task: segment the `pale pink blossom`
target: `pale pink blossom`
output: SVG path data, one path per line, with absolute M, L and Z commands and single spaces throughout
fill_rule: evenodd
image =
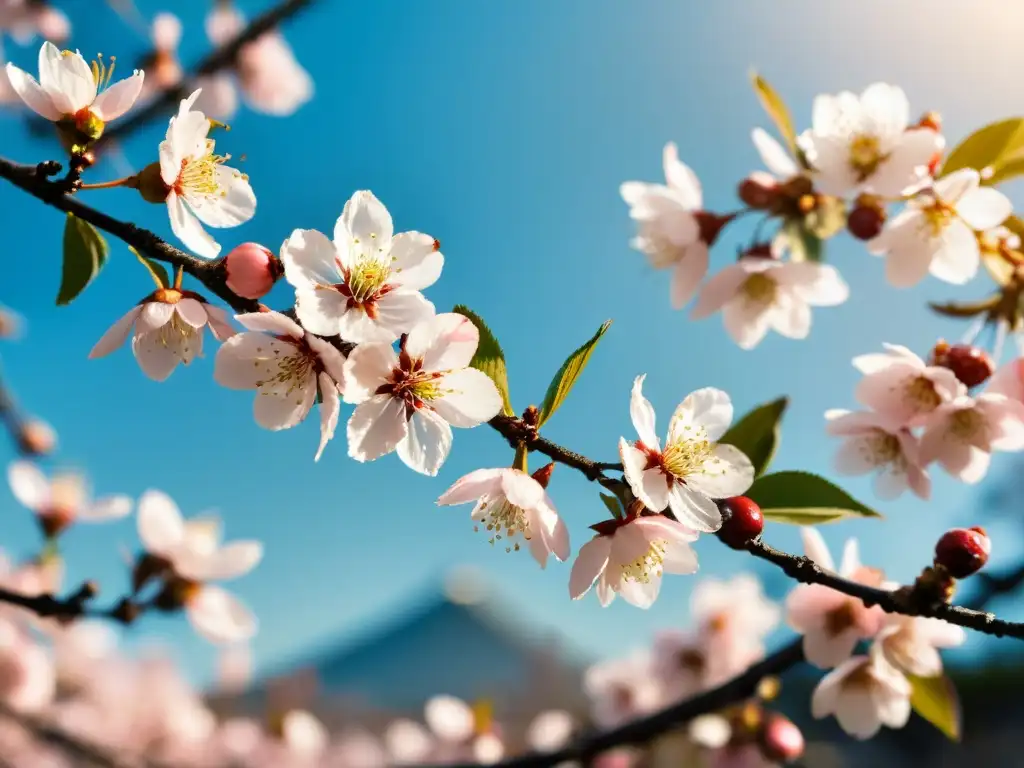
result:
M 745 257 L 719 271 L 703 285 L 691 315 L 691 319 L 702 319 L 721 309 L 726 330 L 741 349 L 752 349 L 758 345 L 770 329 L 788 338 L 805 339 L 811 330 L 811 306 L 836 306 L 846 301 L 849 295 L 848 286 L 835 268 L 830 265 L 807 261 L 785 262 L 775 258 Z
M 44 526 L 49 525 L 62 529 L 73 521 L 94 522 L 104 522 L 122 518 L 131 513 L 132 499 L 124 495 L 112 495 L 92 499 L 86 479 L 81 475 L 68 472 L 55 474 L 49 480 L 36 465 L 26 460 L 17 460 L 8 467 L 8 480 L 15 498 L 36 515 Z
M 251 648 L 247 645 L 233 645 L 223 649 L 218 657 L 216 683 L 217 690 L 229 693 L 236 693 L 242 691 L 253 682 L 253 669 L 254 663 Z
M 1024 357 L 1018 357 L 996 370 L 985 388 L 985 394 L 998 394 L 1024 403 Z
M 640 608 L 648 609 L 658 597 L 663 573 L 692 574 L 698 570 L 697 556 L 690 545 L 699 535 L 682 524 L 661 515 L 648 516 L 607 520 L 592 527 L 598 533 L 580 549 L 570 574 L 569 591 L 571 599 L 581 599 L 595 584 L 598 599 L 602 606 L 608 606 L 618 593 L 629 603 Z
M 765 180 L 755 177 L 758 181 L 768 181 L 767 187 L 775 182 L 788 180 L 800 174 L 801 170 L 797 162 L 788 151 L 778 141 L 762 128 L 758 127 L 752 130 L 751 138 L 762 161 L 771 173 Z M 758 172 L 759 176 L 765 172 Z
M 879 498 L 896 499 L 908 488 L 920 498 L 927 500 L 930 496 L 931 482 L 920 456 L 920 440 L 906 427 L 893 427 L 888 419 L 874 412 L 853 412 L 833 408 L 825 413 L 827 434 L 845 438 L 835 458 L 835 469 L 842 475 L 857 475 L 875 473 L 874 489 Z
M 326 764 L 333 768 L 385 768 L 388 764 L 386 751 L 380 740 L 370 733 L 359 728 L 349 727 L 336 735 L 331 744 Z
M 37 35 L 53 43 L 66 41 L 70 34 L 70 22 L 64 13 L 45 1 L 13 0 L 0 0 L 0 33 L 7 32 L 20 45 L 27 45 Z
M 910 698 L 911 686 L 905 677 L 888 663 L 878 651 L 868 656 L 856 656 L 848 659 L 821 679 L 812 696 L 811 711 L 817 720 L 834 714 L 841 728 L 848 734 L 859 740 L 871 738 L 884 726 L 897 729 L 907 725 L 911 711 Z
M 340 396 L 344 380 L 344 355 L 327 341 L 310 334 L 289 318 L 277 312 L 256 312 L 236 316 L 236 320 L 249 330 L 226 340 L 216 354 L 214 378 L 220 385 L 234 389 L 255 389 L 254 416 L 257 424 L 266 429 L 279 430 L 293 427 L 305 419 L 316 401 L 320 403 L 321 440 L 314 460 L 318 461 L 326 445 L 333 436 L 340 416 Z
M 195 86 L 201 93 L 195 103 L 196 108 L 211 117 L 220 121 L 227 121 L 234 117 L 238 109 L 238 95 L 233 76 L 230 72 L 222 70 L 196 79 Z
M 631 181 L 623 183 L 619 193 L 630 208 L 630 216 L 638 225 L 638 234 L 631 242 L 632 247 L 646 254 L 654 269 L 672 269 L 670 292 L 673 307 L 678 310 L 690 301 L 708 270 L 709 258 L 709 245 L 702 236 L 700 215 L 703 203 L 701 184 L 693 171 L 679 160 L 676 144 L 669 142 L 663 150 L 663 166 L 667 185 Z
M 612 659 L 592 665 L 584 672 L 583 689 L 590 701 L 592 718 L 597 725 L 603 728 L 613 728 L 652 712 L 661 705 L 661 694 L 651 655 L 645 651 L 636 651 L 622 658 Z
M 979 483 L 987 473 L 993 451 L 1019 452 L 1024 449 L 1024 403 L 998 394 L 984 393 L 975 397 L 964 395 L 941 405 L 933 412 L 921 437 L 921 460 L 926 463 L 937 462 L 948 474 L 968 484 Z
M 437 501 L 440 506 L 456 505 L 473 501 L 477 502 L 471 515 L 474 522 L 485 527 L 491 542 L 502 541 L 507 551 L 520 549 L 519 538 L 525 539 L 535 560 L 544 569 L 550 554 L 562 563 L 569 557 L 569 536 L 567 527 L 559 515 L 552 500 L 540 482 L 521 470 L 509 468 L 475 470 L 456 481 Z
M 5 620 L 0 620 L 0 702 L 16 712 L 25 713 L 35 713 L 44 709 L 52 700 L 56 692 L 56 673 L 52 660 L 46 650 L 19 627 Z
M 861 355 L 853 358 L 853 365 L 864 375 L 855 388 L 855 397 L 862 404 L 888 421 L 891 427 L 916 427 L 926 423 L 938 407 L 966 393 L 965 387 L 948 368 L 929 365 L 906 347 L 885 343 L 885 352 Z
M 335 225 L 333 242 L 316 230 L 295 230 L 280 248 L 287 281 L 296 288 L 296 316 L 311 333 L 334 335 L 358 344 L 369 342 L 391 342 L 434 314 L 434 306 L 422 296 L 421 290 L 433 284 L 439 278 L 444 261 L 434 238 L 419 232 L 405 232 L 394 235 L 391 214 L 370 191 L 358 191 L 350 198 Z
M 626 478 L 634 495 L 652 512 L 662 512 L 668 507 L 680 522 L 693 530 L 711 532 L 721 528 L 721 513 L 713 500 L 740 495 L 750 487 L 754 473 L 750 460 L 734 446 L 715 443 L 726 431 L 733 417 L 733 407 L 729 396 L 723 391 L 710 387 L 697 390 L 686 397 L 676 409 L 670 421 L 665 447 L 662 448 L 655 430 L 655 411 L 642 392 L 645 374 L 635 378 L 631 394 L 630 414 L 639 439 L 631 443 L 620 437 L 619 450 Z
M 531 750 L 542 752 L 549 752 L 559 750 L 569 742 L 576 728 L 576 724 L 572 715 L 566 710 L 544 710 L 536 715 L 527 727 L 526 734 L 526 741 Z
M 385 743 L 392 762 L 399 764 L 414 764 L 428 760 L 440 762 L 473 762 L 484 764 L 498 762 L 504 755 L 504 744 L 494 723 L 460 699 L 449 695 L 437 695 L 427 701 L 424 708 L 424 718 L 427 728 L 411 720 L 398 720 L 391 723 L 385 733 Z
M 202 355 L 203 329 L 208 326 L 215 339 L 222 341 L 235 334 L 228 317 L 223 310 L 208 303 L 197 294 L 173 289 L 161 289 L 126 313 L 103 335 L 90 352 L 89 358 L 94 359 L 110 354 L 132 336 L 132 351 L 144 374 L 154 381 L 164 382 L 180 363 L 186 365 Z
M 905 288 L 918 284 L 929 272 L 935 277 L 951 284 L 965 284 L 977 274 L 981 254 L 976 232 L 990 229 L 1002 223 L 1012 213 L 1012 205 L 1005 195 L 991 187 L 981 187 L 977 170 L 966 168 L 954 172 L 934 182 L 933 186 L 910 199 L 903 211 L 887 222 L 882 232 L 866 244 L 870 253 L 886 257 L 886 277 L 894 287 Z
M 478 346 L 479 331 L 465 316 L 455 313 L 444 313 L 420 322 L 410 330 L 397 355 L 390 343 L 359 344 L 345 362 L 345 402 L 357 405 L 347 427 L 349 455 L 359 461 L 369 461 L 395 451 L 407 466 L 423 474 L 435 476 L 451 451 L 452 427 L 471 428 L 488 421 L 501 410 L 502 400 L 493 381 L 485 374 L 469 366 Z
M 779 607 L 764 595 L 760 581 L 752 574 L 739 574 L 727 580 L 707 578 L 697 584 L 690 596 L 690 612 L 698 633 L 707 638 L 707 644 L 715 650 L 709 671 L 716 682 L 738 673 L 764 655 L 764 640 L 778 625 L 782 613 Z
M 876 641 L 881 652 L 889 663 L 908 674 L 923 677 L 934 677 L 942 674 L 943 666 L 939 649 L 958 647 L 966 641 L 966 634 L 963 628 L 939 619 L 891 614 Z
M 654 638 L 651 655 L 651 664 L 655 677 L 659 682 L 662 697 L 668 701 L 677 701 L 687 698 L 724 680 L 745 668 L 746 663 L 734 664 L 735 655 L 730 648 L 724 653 L 714 646 L 715 636 L 711 633 L 682 630 L 665 630 L 657 633 Z
M 803 647 L 807 661 L 822 669 L 835 667 L 850 657 L 859 641 L 875 637 L 881 630 L 885 621 L 885 612 L 878 606 L 868 607 L 858 599 L 819 584 L 800 584 L 793 589 L 786 601 L 787 622 L 796 631 L 804 636 Z M 861 565 L 856 539 L 850 539 L 846 543 L 838 575 L 849 580 L 877 588 L 882 584 L 883 576 L 880 571 Z M 835 573 L 835 567 L 830 553 L 820 533 L 816 529 L 804 527 L 802 531 L 805 555 L 826 571 Z
M 117 637 L 112 627 L 107 623 L 100 620 L 79 620 L 67 625 L 53 623 L 47 627 L 53 650 L 53 660 L 58 680 L 64 686 L 74 688 L 83 688 L 102 665 L 113 656 L 117 648 Z
M 182 33 L 182 25 L 177 16 L 168 12 L 161 12 L 154 16 L 151 26 L 151 37 L 153 49 L 145 64 L 148 74 L 140 98 L 144 99 L 151 98 L 162 91 L 176 86 L 181 82 L 183 71 L 178 55 L 178 48 Z
M 404 718 L 392 721 L 384 731 L 383 738 L 385 749 L 391 764 L 402 765 L 412 765 L 429 760 L 436 746 L 436 738 L 418 722 Z

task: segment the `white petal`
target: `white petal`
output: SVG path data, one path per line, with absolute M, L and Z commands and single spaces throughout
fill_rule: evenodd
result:
M 142 370 L 150 379 L 160 382 L 165 381 L 171 374 L 182 359 L 180 348 L 162 340 L 160 330 L 135 336 L 132 341 L 132 350 Z
M 119 347 L 126 341 L 141 310 L 142 306 L 136 306 L 123 316 L 110 328 L 103 335 L 89 353 L 90 360 L 101 357 L 109 354 Z
M 254 417 L 257 424 L 266 429 L 275 431 L 290 428 L 301 422 L 308 414 L 314 403 L 317 391 L 317 383 L 314 375 L 308 375 L 300 381 L 296 380 L 291 381 L 288 386 L 262 387 L 258 390 L 254 402 Z
M 698 290 L 701 282 L 707 274 L 709 266 L 709 250 L 707 244 L 702 241 L 697 241 L 686 248 L 683 256 L 673 270 L 670 287 L 670 296 L 673 308 L 679 310 L 691 300 Z
M 649 448 L 660 451 L 660 443 L 656 433 L 656 417 L 654 408 L 642 393 L 642 387 L 646 374 L 635 377 L 631 393 L 630 406 L 631 420 L 641 441 Z
M 722 524 L 721 512 L 715 503 L 701 493 L 693 491 L 681 483 L 674 483 L 669 492 L 669 505 L 677 520 L 686 527 L 699 531 L 708 532 L 714 532 L 720 529 Z
M 137 69 L 133 75 L 111 86 L 98 95 L 90 110 L 102 120 L 109 122 L 121 116 L 133 106 L 142 90 L 144 79 L 144 73 Z
M 233 643 L 251 639 L 257 632 L 257 620 L 247 607 L 232 594 L 216 586 L 204 584 L 197 595 L 189 601 L 186 607 L 187 616 L 199 634 L 216 643 Z
M 345 402 L 351 404 L 358 404 L 373 396 L 376 390 L 386 382 L 399 363 L 398 357 L 390 344 L 361 344 L 354 349 L 345 362 L 344 367 L 345 390 L 343 394 Z
M 408 433 L 408 422 L 404 403 L 387 395 L 375 395 L 361 402 L 356 408 L 349 420 L 347 427 L 348 450 L 349 456 L 359 461 L 369 461 L 394 451 L 399 443 L 403 441 Z M 349 358 L 350 362 L 360 348 L 357 348 Z
M 707 439 L 713 442 L 718 440 L 727 430 L 733 418 L 733 407 L 728 394 L 718 388 L 706 387 L 693 391 L 682 401 L 673 414 L 669 429 L 669 442 L 695 438 L 694 431 L 700 428 L 706 430 Z
M 740 287 L 747 278 L 749 273 L 738 263 L 724 268 L 713 276 L 700 288 L 697 301 L 690 314 L 691 319 L 700 319 L 708 316 L 719 310 L 736 295 Z
M 355 193 L 346 203 L 342 214 L 337 221 L 334 232 L 334 243 L 343 254 L 352 249 L 363 250 L 369 248 L 381 248 L 386 250 L 390 249 L 393 232 L 392 217 L 383 204 L 367 189 Z
M 175 235 L 186 247 L 199 257 L 211 259 L 216 258 L 222 247 L 206 232 L 199 220 L 193 213 L 182 198 L 171 190 L 166 201 L 170 218 L 171 228 Z
M 326 372 L 338 386 L 339 390 L 343 390 L 345 381 L 344 367 L 346 359 L 342 352 L 335 347 L 328 341 L 313 335 L 308 335 L 305 339 L 310 348 L 319 358 Z
M 319 231 L 296 229 L 281 246 L 280 257 L 284 267 L 286 280 L 296 288 L 312 288 L 318 285 L 332 285 L 341 281 L 341 277 L 335 261 L 337 254 L 334 244 Z
M 320 372 L 319 377 L 319 389 L 322 399 L 320 406 L 321 436 L 318 449 L 315 455 L 314 462 L 319 460 L 328 442 L 333 438 L 340 415 L 340 400 L 338 388 L 333 379 L 326 372 Z
M 215 179 L 221 193 L 202 199 L 202 204 L 194 206 L 195 216 L 208 226 L 219 228 L 228 228 L 238 226 L 250 220 L 255 215 L 257 204 L 255 194 L 246 178 L 238 170 L 222 165 L 215 170 Z
M 979 187 L 965 194 L 956 204 L 956 211 L 972 229 L 982 231 L 993 228 L 1001 224 L 1012 212 L 1012 203 L 1004 194 L 990 187 Z
M 805 555 L 825 570 L 835 572 L 835 565 L 830 553 L 821 533 L 816 529 L 809 527 L 801 527 L 801 533 Z
M 634 495 L 651 511 L 660 512 L 668 506 L 669 480 L 659 468 L 646 469 L 647 455 L 629 443 L 624 438 L 620 438 L 619 447 L 620 457 L 623 464 L 625 477 Z
M 33 77 L 9 62 L 6 66 L 6 74 L 11 86 L 17 95 L 35 112 L 44 118 L 53 121 L 59 121 L 63 116 L 62 112 L 55 106 L 49 95 Z
M 167 553 L 183 541 L 185 534 L 184 522 L 176 505 L 171 498 L 162 492 L 155 490 L 149 490 L 144 493 L 138 502 L 137 526 L 140 539 L 147 552 L 158 554 Z
M 439 279 L 444 263 L 443 255 L 435 247 L 434 238 L 419 232 L 405 232 L 394 236 L 391 247 L 392 275 L 387 282 L 413 290 L 422 290 L 432 285 Z
M 395 447 L 399 457 L 408 467 L 424 475 L 435 476 L 445 461 L 451 449 L 452 439 L 451 428 L 443 418 L 427 408 L 417 409 L 409 420 L 406 437 Z
M 271 311 L 272 312 L 255 312 L 236 315 L 235 319 L 243 326 L 251 331 L 259 331 L 277 335 L 285 335 L 297 339 L 303 338 L 304 332 L 302 328 L 290 318 L 280 313 Z
M 204 582 L 235 579 L 248 573 L 259 564 L 263 556 L 263 545 L 257 541 L 233 541 L 193 564 L 197 567 L 190 571 L 179 566 L 182 576 Z
M 932 256 L 929 269 L 934 277 L 956 285 L 964 284 L 971 280 L 977 273 L 980 262 L 980 249 L 974 232 L 962 221 L 955 220 L 944 228 L 941 237 L 941 244 Z
M 442 418 L 453 426 L 467 428 L 478 426 L 496 416 L 502 409 L 503 401 L 492 379 L 481 371 L 471 368 L 466 368 L 446 374 L 437 384 L 444 393 L 442 397 L 430 401 L 429 406 Z
M 585 595 L 605 570 L 608 564 L 612 548 L 612 538 L 605 536 L 597 536 L 581 547 L 571 569 L 569 584 L 569 591 L 571 599 L 578 599 Z
M 799 170 L 795 161 L 776 139 L 759 127 L 752 130 L 752 140 L 764 164 L 770 171 L 781 179 L 788 179 L 796 175 Z
M 503 474 L 509 470 L 501 469 L 478 469 L 464 476 L 457 481 L 445 492 L 438 499 L 436 503 L 444 506 L 461 504 L 477 500 L 484 496 L 491 496 L 501 490 Z
M 663 149 L 663 167 L 667 183 L 679 196 L 685 206 L 691 210 L 699 210 L 702 206 L 702 190 L 701 185 L 695 173 L 686 165 L 679 160 L 677 146 L 670 141 Z
M 963 197 L 967 195 L 980 186 L 980 175 L 977 170 L 970 168 L 962 168 L 936 180 L 934 184 L 934 189 L 939 198 L 948 203 L 956 204 Z
M 722 499 L 741 495 L 749 489 L 754 480 L 754 468 L 749 458 L 737 448 L 731 445 L 719 444 L 714 447 L 711 458 L 705 462 L 700 471 L 687 477 L 686 481 L 689 486 L 700 493 L 713 499 Z
M 203 328 L 207 324 L 208 318 L 204 305 L 197 300 L 192 298 L 186 297 L 173 306 L 173 309 L 183 321 L 197 329 Z
M 50 503 L 50 483 L 40 469 L 33 463 L 23 460 L 12 462 L 8 469 L 8 480 L 13 494 L 20 503 L 27 508 L 34 511 L 41 511 Z
M 116 495 L 97 499 L 80 510 L 78 517 L 83 520 L 94 521 L 102 521 L 118 519 L 128 516 L 132 508 L 132 498 L 122 495 Z
M 412 330 L 419 323 L 427 320 L 435 315 L 435 306 L 420 293 L 400 288 L 386 294 L 376 301 L 377 317 L 372 323 L 376 328 L 376 335 L 367 339 L 377 341 L 391 341 Z M 341 330 L 344 338 L 356 341 L 359 334 L 349 331 L 343 323 Z
M 475 325 L 465 316 L 457 313 L 443 313 L 419 323 L 409 332 L 404 348 L 413 360 L 422 359 L 424 369 L 428 371 L 440 371 L 467 368 L 477 349 L 479 338 L 479 333 Z
M 77 51 L 68 55 L 61 55 L 59 59 L 51 63 L 50 74 L 56 79 L 52 85 L 41 81 L 42 86 L 48 91 L 56 106 L 67 114 L 73 114 L 91 105 L 96 98 L 97 86 L 89 66 Z
M 226 312 L 222 308 L 207 304 L 203 307 L 207 315 L 208 326 L 215 339 L 219 341 L 224 341 L 234 336 L 237 332 L 231 325 L 230 320 Z

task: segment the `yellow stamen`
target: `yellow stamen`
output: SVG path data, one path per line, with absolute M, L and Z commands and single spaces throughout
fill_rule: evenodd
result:
M 667 543 L 667 540 L 658 539 L 651 542 L 648 551 L 632 562 L 621 565 L 621 572 L 623 580 L 647 584 L 654 578 L 661 577 Z
M 764 273 L 751 273 L 740 287 L 740 292 L 750 304 L 767 306 L 774 303 L 778 289 L 777 282 Z

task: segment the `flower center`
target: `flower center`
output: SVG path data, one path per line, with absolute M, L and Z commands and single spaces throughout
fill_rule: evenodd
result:
M 754 273 L 748 276 L 740 288 L 740 293 L 746 299 L 748 303 L 760 305 L 768 305 L 773 303 L 777 294 L 778 286 L 775 280 L 763 273 Z
M 857 134 L 852 139 L 849 145 L 849 165 L 857 173 L 858 181 L 863 182 L 872 175 L 887 157 L 882 153 L 880 142 L 877 136 L 869 134 Z
M 706 431 L 701 426 L 695 430 L 692 426 L 688 425 L 683 429 L 693 433 L 676 439 L 665 448 L 661 458 L 661 464 L 665 472 L 676 478 L 683 479 L 691 475 L 704 472 L 704 467 L 712 457 L 713 446 L 707 438 Z
M 953 220 L 957 215 L 954 208 L 941 200 L 936 199 L 922 209 L 925 226 L 931 237 L 939 237 Z
M 632 581 L 644 584 L 650 583 L 651 579 L 661 576 L 667 541 L 660 539 L 651 541 L 647 552 L 642 555 L 635 560 L 621 565 L 621 576 L 624 581 Z
M 510 503 L 503 495 L 495 499 L 489 498 L 481 502 L 479 510 L 480 522 L 486 526 L 486 530 L 492 535 L 488 542 L 493 545 L 504 537 L 508 541 L 521 533 L 524 539 L 529 541 L 532 535 L 526 515 L 523 509 Z M 506 552 L 519 551 L 521 545 L 516 541 L 506 547 Z M 475 525 L 474 530 L 478 531 L 479 527 Z
M 940 405 L 942 399 L 936 390 L 933 381 L 925 376 L 915 376 L 904 384 L 903 391 L 904 400 L 917 411 L 923 413 L 931 412 Z
M 701 673 L 704 669 L 706 665 L 706 660 L 704 655 L 698 651 L 693 649 L 684 649 L 677 654 L 676 661 L 679 668 L 685 671 L 697 674 Z
M 854 607 L 852 601 L 847 600 L 840 606 L 832 610 L 825 614 L 825 630 L 827 634 L 833 637 L 837 636 L 854 626 L 855 622 L 855 616 Z
M 896 436 L 878 428 L 869 439 L 864 441 L 863 450 L 875 466 L 880 466 L 898 462 L 902 456 L 902 447 Z
M 375 254 L 362 254 L 353 268 L 344 272 L 345 282 L 339 289 L 350 298 L 350 305 L 361 305 L 372 301 L 382 295 L 382 291 L 391 275 L 391 258 L 380 253 Z
M 265 364 L 267 373 L 267 377 L 257 381 L 256 386 L 262 395 L 289 396 L 316 374 L 319 364 L 319 358 L 309 350 L 296 343 L 292 338 L 284 339 L 295 346 L 295 352 L 283 356 L 279 348 L 272 348 L 273 356 L 258 356 L 253 360 L 256 365 Z M 264 351 L 262 347 L 256 347 L 257 356 Z
M 951 415 L 948 427 L 950 434 L 962 441 L 969 442 L 984 434 L 987 429 L 987 421 L 978 410 L 973 408 L 965 408 L 957 411 Z
M 635 699 L 632 689 L 626 685 L 620 684 L 613 684 L 610 696 L 615 703 L 615 707 L 621 711 L 629 711 L 633 708 Z
M 869 690 L 874 688 L 877 684 L 876 679 L 868 662 L 864 662 L 863 664 L 848 674 L 843 683 L 843 687 L 847 689 L 856 689 Z
M 189 352 L 191 343 L 198 335 L 197 329 L 182 320 L 175 310 L 168 322 L 161 326 L 157 333 L 157 339 L 161 346 L 175 351 L 184 364 L 190 362 Z
M 180 173 L 174 185 L 174 190 L 178 193 L 204 197 L 225 196 L 228 192 L 218 182 L 218 168 L 229 159 L 230 155 L 218 155 L 214 153 L 215 140 L 207 138 L 205 142 L 205 152 L 197 158 L 186 158 L 182 160 Z
M 105 62 L 102 54 L 97 54 L 97 59 L 91 62 L 91 68 L 93 79 L 97 87 L 98 92 L 109 86 L 112 79 L 116 63 L 116 57 L 111 55 L 109 67 Z M 71 51 L 66 50 L 61 52 L 64 57 L 74 55 Z

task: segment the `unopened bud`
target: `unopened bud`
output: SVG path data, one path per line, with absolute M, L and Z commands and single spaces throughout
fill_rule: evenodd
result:
M 39 457 L 51 454 L 56 445 L 57 436 L 54 430 L 46 423 L 38 420 L 31 420 L 22 424 L 18 437 L 19 449 L 27 456 Z
M 969 388 L 978 386 L 986 381 L 993 375 L 995 368 L 993 360 L 985 350 L 974 346 L 961 344 L 952 345 L 940 340 L 932 351 L 931 360 L 932 365 L 944 367 L 953 372 L 957 379 Z
M 136 188 L 146 202 L 161 204 L 165 202 L 171 190 L 169 186 L 165 183 L 161 175 L 160 163 L 154 162 L 144 168 L 136 175 L 131 183 L 125 185 Z
M 522 420 L 525 425 L 529 427 L 536 427 L 539 422 L 539 411 L 536 406 L 530 405 L 523 411 Z
M 774 177 L 762 171 L 753 173 L 741 182 L 737 191 L 738 197 L 745 205 L 754 210 L 766 210 L 772 207 L 779 195 L 778 190 L 778 183 Z
M 935 553 L 935 564 L 945 569 L 954 579 L 964 579 L 980 570 L 987 563 L 991 550 L 991 541 L 982 527 L 975 527 L 968 529 L 953 529 L 944 534 L 937 543 Z
M 540 484 L 542 488 L 547 489 L 556 463 L 552 462 L 537 470 L 532 474 L 532 478 Z
M 871 197 L 863 195 L 857 199 L 854 209 L 847 216 L 847 228 L 851 235 L 860 240 L 867 241 L 877 237 L 881 232 L 886 219 L 886 212 L 880 201 Z
M 223 262 L 226 275 L 226 286 L 240 297 L 256 300 L 264 296 L 272 289 L 276 281 L 283 273 L 281 262 L 265 246 L 250 242 L 237 246 L 226 255 Z
M 783 763 L 791 762 L 799 759 L 803 755 L 805 747 L 805 740 L 799 728 L 791 721 L 783 715 L 773 713 L 767 717 L 761 729 L 759 741 L 762 753 L 769 761 Z
M 710 246 L 714 244 L 723 228 L 731 221 L 735 218 L 735 214 L 720 215 L 704 211 L 699 211 L 694 214 L 699 228 L 700 238 L 706 245 Z
M 941 132 L 942 126 L 942 119 L 940 113 L 933 111 L 929 111 L 922 116 L 914 128 L 920 128 L 929 129 L 937 132 Z

